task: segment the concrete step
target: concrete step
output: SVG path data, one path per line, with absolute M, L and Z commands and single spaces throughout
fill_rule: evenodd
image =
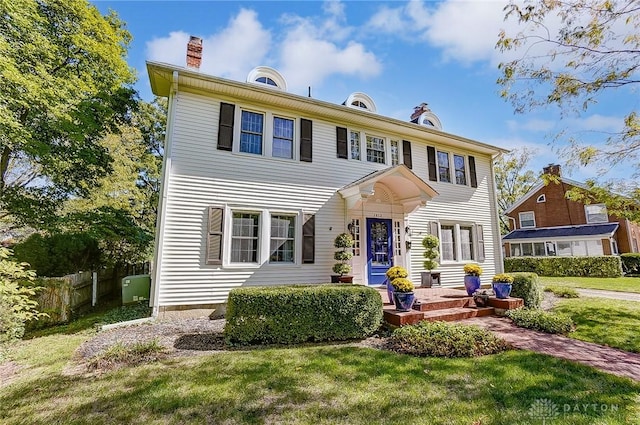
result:
M 447 310 L 437 310 L 424 312 L 423 320 L 432 321 L 456 321 L 476 317 L 482 317 L 492 315 L 496 312 L 493 307 L 478 307 L 472 308 L 460 307 L 458 308 L 451 308 Z
M 455 296 L 449 297 L 444 296 L 432 299 L 420 299 L 415 302 L 413 308 L 414 310 L 423 311 L 423 312 L 428 311 L 440 310 L 453 308 L 470 307 L 475 306 L 472 297 L 459 297 Z

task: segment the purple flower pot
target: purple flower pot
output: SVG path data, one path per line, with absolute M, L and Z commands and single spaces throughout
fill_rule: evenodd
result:
M 505 299 L 509 298 L 511 290 L 512 290 L 512 284 L 501 282 L 493 282 L 492 285 L 497 298 L 501 299 Z
M 465 275 L 464 280 L 465 288 L 469 296 L 472 296 L 474 292 L 480 288 L 481 284 L 480 277 L 478 276 Z
M 401 311 L 410 311 L 413 305 L 415 300 L 415 296 L 413 292 L 394 292 L 393 296 L 395 300 L 396 310 Z

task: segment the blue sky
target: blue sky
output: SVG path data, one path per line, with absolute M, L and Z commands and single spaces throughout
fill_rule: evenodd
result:
M 562 139 L 552 143 L 552 135 L 559 131 L 588 140 L 603 140 L 607 133 L 621 128 L 625 114 L 640 106 L 639 94 L 625 91 L 610 94 L 580 116 L 570 114 L 560 121 L 560 110 L 552 108 L 523 115 L 514 114 L 511 105 L 500 98 L 495 80 L 500 76 L 496 65 L 508 58 L 494 48 L 500 29 L 513 34 L 518 28 L 514 22 L 505 22 L 503 8 L 508 0 L 444 1 L 244 1 L 123 1 L 93 0 L 94 4 L 104 13 L 111 9 L 117 12 L 133 36 L 128 61 L 138 72 L 137 88 L 144 99 L 152 99 L 144 60 L 160 61 L 185 66 L 186 42 L 191 34 L 204 38 L 202 72 L 244 82 L 250 70 L 259 65 L 271 66 L 281 72 L 287 81 L 290 92 L 305 95 L 311 85 L 313 97 L 340 104 L 354 91 L 364 92 L 374 100 L 380 114 L 406 120 L 416 106 L 425 101 L 441 120 L 444 131 L 509 149 L 526 146 L 538 151 L 530 167 L 536 172 L 549 162 L 565 163 L 556 150 L 565 147 Z M 599 167 L 592 166 L 585 168 L 564 168 L 563 174 L 579 181 L 596 175 Z M 610 170 L 606 177 L 623 177 L 628 169 L 623 164 Z

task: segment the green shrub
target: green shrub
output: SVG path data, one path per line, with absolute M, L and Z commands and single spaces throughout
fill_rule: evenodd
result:
M 75 273 L 82 270 L 86 271 L 94 269 L 99 263 L 101 253 L 98 241 L 86 233 L 65 233 L 45 236 L 35 233 L 30 236 L 23 242 L 14 246 L 16 260 L 29 263 L 31 268 L 40 276 L 55 277 Z
M 504 259 L 505 272 L 530 272 L 538 274 L 540 276 L 552 276 L 560 277 L 564 276 L 583 277 L 618 277 L 622 276 L 622 264 L 619 256 L 604 256 L 588 257 L 509 257 Z
M 508 344 L 487 330 L 473 325 L 467 325 L 443 322 L 434 322 L 422 321 L 415 325 L 404 326 L 393 331 L 387 346 L 394 351 L 417 356 L 452 357 L 473 357 L 501 352 L 508 348 Z
M 344 340 L 367 337 L 379 329 L 382 319 L 382 299 L 375 289 L 357 285 L 350 286 L 340 285 L 311 285 L 307 286 L 286 286 L 241 288 L 232 290 L 229 295 L 226 315 L 225 338 L 229 344 L 273 343 L 282 344 L 294 344 L 309 341 L 321 341 Z
M 633 275 L 640 275 L 640 253 L 625 253 L 620 255 L 621 260 L 623 269 L 626 274 Z
M 558 333 L 562 334 L 566 334 L 570 332 L 574 329 L 574 323 L 568 315 L 558 313 L 554 313 L 526 308 L 519 308 L 512 310 L 508 310 L 506 314 L 517 326 L 525 328 L 544 332 L 554 334 Z
M 579 294 L 576 289 L 572 288 L 572 287 L 552 285 L 547 285 L 544 289 L 545 292 L 552 292 L 555 296 L 565 298 L 579 298 Z
M 543 298 L 543 291 L 542 286 L 539 282 L 538 275 L 534 273 L 510 273 L 514 280 L 512 286 L 511 297 L 523 298 L 525 307 L 536 309 L 540 308 Z

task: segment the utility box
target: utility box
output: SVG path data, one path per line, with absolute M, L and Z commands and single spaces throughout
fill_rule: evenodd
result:
M 149 300 L 150 294 L 150 277 L 149 273 L 144 275 L 137 275 L 127 276 L 122 279 L 122 301 L 123 305 L 146 300 Z

